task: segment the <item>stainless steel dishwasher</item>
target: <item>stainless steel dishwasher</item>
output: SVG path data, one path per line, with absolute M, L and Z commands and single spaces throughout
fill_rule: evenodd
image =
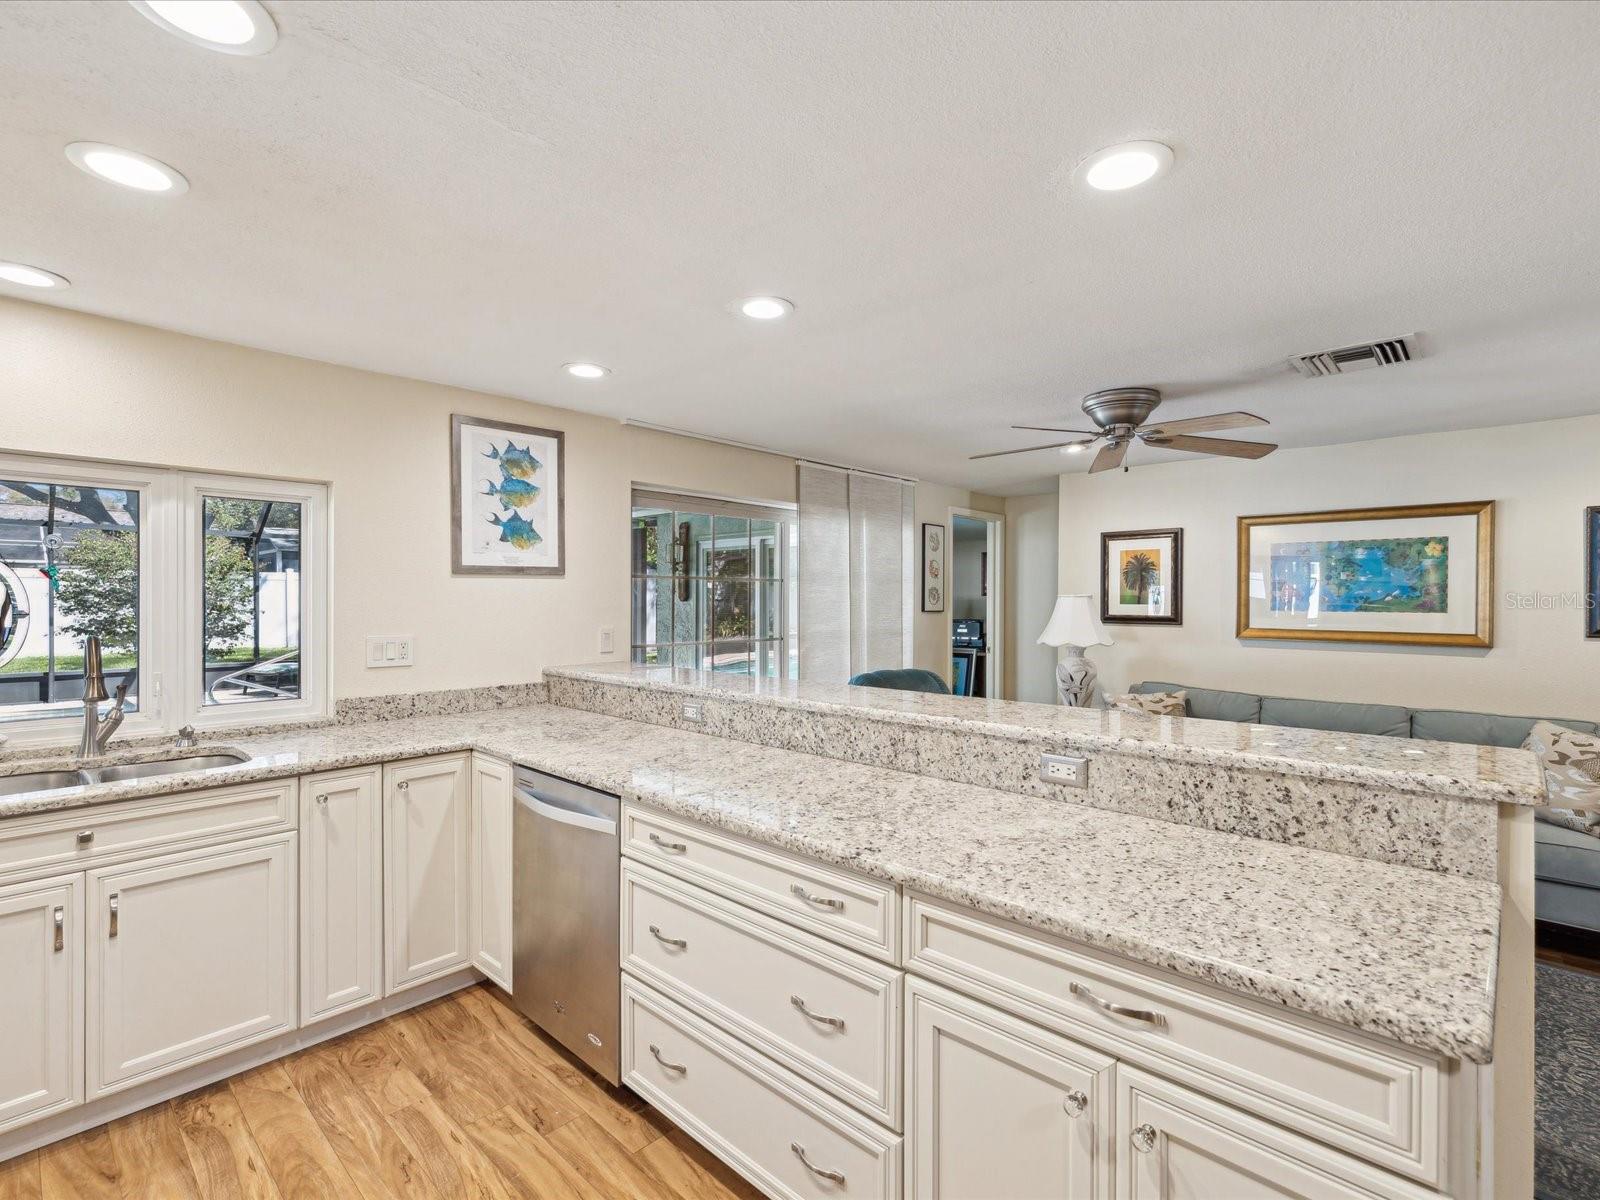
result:
M 613 1085 L 619 1083 L 620 994 L 618 797 L 520 766 L 515 771 L 513 910 L 513 1000 L 516 1007 Z

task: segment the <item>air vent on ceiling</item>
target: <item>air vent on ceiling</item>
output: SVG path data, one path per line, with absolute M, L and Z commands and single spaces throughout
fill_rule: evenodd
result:
M 1409 361 L 1413 356 L 1406 338 L 1402 337 L 1357 345 L 1290 358 L 1290 363 L 1298 373 L 1308 378 L 1341 374 L 1373 367 L 1393 365 Z

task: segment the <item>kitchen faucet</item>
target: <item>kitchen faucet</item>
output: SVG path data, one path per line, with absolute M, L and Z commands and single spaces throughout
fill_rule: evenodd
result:
M 90 635 L 84 645 L 84 724 L 78 752 L 79 758 L 88 758 L 104 753 L 106 746 L 124 719 L 128 691 L 136 675 L 136 669 L 127 673 L 116 689 L 114 697 L 108 696 L 103 675 L 101 644 L 98 636 Z M 112 708 L 101 718 L 99 703 L 113 698 Z

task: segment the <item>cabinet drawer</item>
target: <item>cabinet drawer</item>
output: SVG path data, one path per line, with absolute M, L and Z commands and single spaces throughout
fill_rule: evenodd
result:
M 791 1073 L 767 1061 L 679 1005 L 626 976 L 623 982 L 623 1081 L 763 1191 L 782 1200 L 834 1200 L 841 1196 L 887 1200 L 900 1197 L 901 1139 L 878 1128 Z
M 630 861 L 623 869 L 623 966 L 818 1085 L 892 1127 L 899 1128 L 901 1043 L 899 1036 L 900 972 Z
M 653 812 L 630 804 L 624 809 L 623 852 L 661 869 L 855 949 L 893 963 L 898 960 L 899 896 L 894 885 L 826 866 L 805 858 Z
M 1208 1200 L 1236 1196 L 1306 1200 L 1439 1200 L 1437 1193 L 1402 1181 L 1357 1160 L 1287 1132 L 1135 1068 L 1117 1068 L 1116 1200 Z
M 1439 1183 L 1445 1134 L 1444 1063 L 1436 1057 L 1309 1018 L 1292 1018 L 1213 988 L 921 896 L 907 897 L 907 966 L 911 970 L 1115 1054 L 1120 1059 L 1153 1068 L 1250 1111 L 1428 1183 Z M 1107 1011 L 1107 1005 L 1152 1014 L 1157 1020 L 1144 1020 Z
M 287 831 L 296 825 L 297 780 L 283 779 L 248 785 L 110 803 L 0 822 L 0 879 L 62 870 L 85 864 L 97 865 L 127 857 L 184 848 L 237 837 Z

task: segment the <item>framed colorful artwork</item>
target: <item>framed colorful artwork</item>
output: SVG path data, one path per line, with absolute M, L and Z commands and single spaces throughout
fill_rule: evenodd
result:
M 452 574 L 474 574 L 564 576 L 564 433 L 455 414 L 451 416 Z
M 1237 567 L 1237 637 L 1248 639 L 1279 639 L 1489 647 L 1493 645 L 1494 501 L 1469 502 L 1246 517 L 1238 518 Z
M 1182 625 L 1183 529 L 1157 529 L 1101 533 L 1101 597 L 1100 616 L 1102 623 Z
M 1600 639 L 1600 506 L 1586 508 L 1584 524 L 1585 564 L 1585 637 L 1592 639 Z
M 946 605 L 945 600 L 946 532 L 945 525 L 924 522 L 922 526 L 922 589 L 921 612 L 944 612 Z

